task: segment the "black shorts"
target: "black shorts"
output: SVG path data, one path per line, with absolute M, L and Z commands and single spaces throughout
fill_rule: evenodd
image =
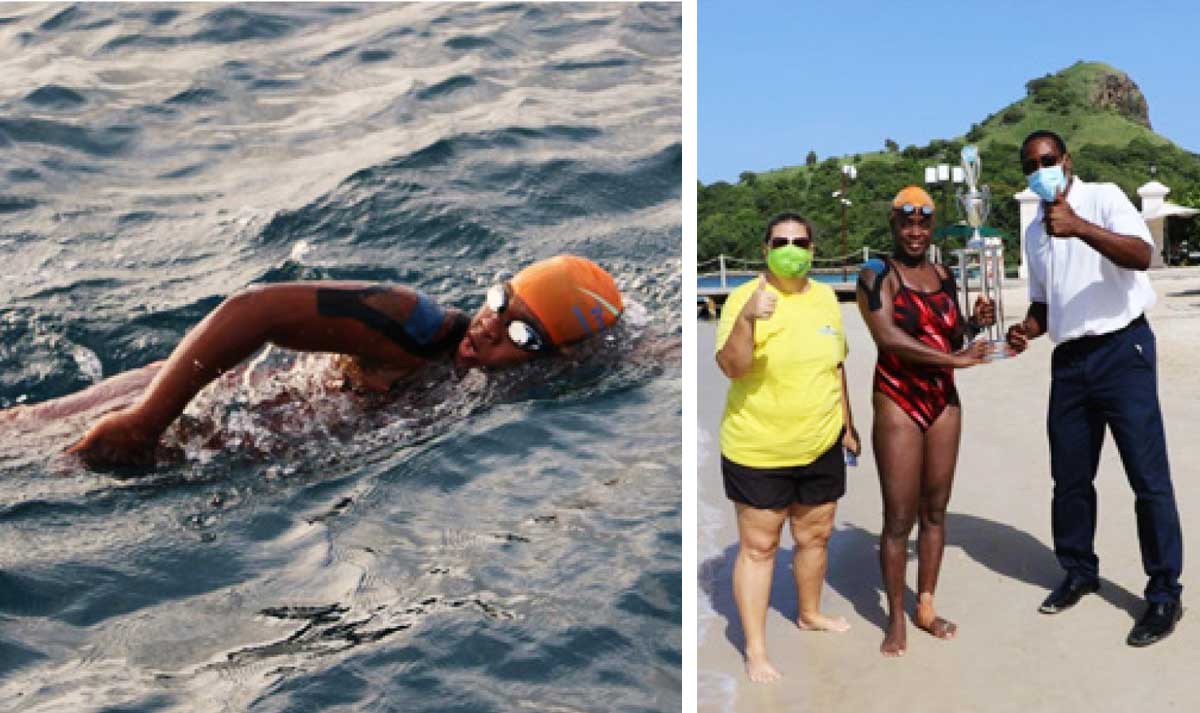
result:
M 725 492 L 728 499 L 760 509 L 784 509 L 793 504 L 816 505 L 835 501 L 845 494 L 846 486 L 846 470 L 841 436 L 831 448 L 810 464 L 775 468 L 756 468 L 735 463 L 722 455 L 721 461 Z

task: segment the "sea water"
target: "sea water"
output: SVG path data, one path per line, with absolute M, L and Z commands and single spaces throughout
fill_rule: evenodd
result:
M 6 710 L 139 710 L 668 711 L 680 708 L 680 484 L 679 249 L 681 233 L 681 18 L 678 4 L 30 5 L 0 7 L 0 62 L 8 79 L 0 96 L 0 408 L 0 521 L 0 700 Z M 226 296 L 251 283 L 320 279 L 389 281 L 422 289 L 440 302 L 474 312 L 488 285 L 532 261 L 564 251 L 588 256 L 613 271 L 630 307 L 620 328 L 578 355 L 501 374 L 428 372 L 392 400 L 362 400 L 331 387 L 332 357 L 270 350 L 208 387 L 164 439 L 177 456 L 136 474 L 91 472 L 60 453 L 98 413 L 30 423 L 12 414 L 166 356 L 186 332 Z

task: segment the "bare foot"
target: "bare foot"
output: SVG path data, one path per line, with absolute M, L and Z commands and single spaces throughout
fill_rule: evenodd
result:
M 847 631 L 850 627 L 848 621 L 843 617 L 828 617 L 818 612 L 810 615 L 800 614 L 797 620 L 797 625 L 799 629 L 809 631 L 826 631 L 839 633 Z
M 772 683 L 778 681 L 782 676 L 764 655 L 758 656 L 747 655 L 746 660 L 746 672 L 751 681 L 758 683 Z
M 937 638 L 947 640 L 954 638 L 958 627 L 952 622 L 936 615 L 930 595 L 922 594 L 919 601 L 915 620 L 916 626 Z
M 903 618 L 890 624 L 885 638 L 880 647 L 880 652 L 886 657 L 900 657 L 904 655 L 906 651 L 906 628 Z

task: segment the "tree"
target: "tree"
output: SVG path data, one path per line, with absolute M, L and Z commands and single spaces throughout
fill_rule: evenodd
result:
M 1052 112 L 1062 114 L 1068 114 L 1073 107 L 1084 102 L 1080 98 L 1065 77 L 1054 75 L 1048 75 L 1043 78 L 1032 80 L 1026 84 L 1027 91 L 1034 103 L 1042 105 Z
M 886 151 L 892 153 L 897 153 L 899 150 L 899 144 L 890 138 L 886 138 L 884 143 Z
M 1013 104 L 1002 113 L 1001 118 L 1001 123 L 1006 125 L 1018 123 L 1020 121 L 1025 117 L 1025 110 L 1018 104 Z
M 743 171 L 739 176 L 739 183 L 748 186 L 754 186 L 757 180 L 757 176 L 754 172 L 748 171 Z
M 807 155 L 805 161 L 806 166 L 815 166 L 818 160 L 818 157 L 815 151 L 810 150 Z

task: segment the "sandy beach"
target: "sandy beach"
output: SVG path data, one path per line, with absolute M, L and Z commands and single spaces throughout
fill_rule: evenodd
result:
M 855 423 L 865 444 L 857 467 L 849 469 L 847 495 L 839 502 L 822 609 L 848 618 L 853 628 L 844 634 L 802 632 L 795 627 L 796 599 L 790 568 L 792 542 L 785 532 L 777 561 L 767 625 L 768 651 L 785 678 L 775 685 L 751 684 L 743 672 L 741 629 L 731 594 L 731 570 L 738 543 L 732 505 L 724 498 L 719 468 L 718 429 L 728 382 L 712 360 L 715 322 L 701 321 L 698 331 L 698 710 L 705 711 L 977 712 L 1191 710 L 1200 685 L 1194 678 L 1196 649 L 1200 642 L 1200 614 L 1186 613 L 1174 636 L 1144 650 L 1128 647 L 1123 640 L 1143 608 L 1143 575 L 1137 541 L 1132 496 L 1111 437 L 1106 440 L 1096 484 L 1101 507 L 1096 542 L 1102 578 L 1101 591 L 1055 617 L 1038 614 L 1037 606 L 1062 577 L 1051 544 L 1049 455 L 1045 429 L 1052 345 L 1047 338 L 1035 340 L 1024 355 L 956 373 L 964 412 L 962 447 L 947 522 L 947 546 L 937 594 L 938 612 L 960 625 L 956 640 L 940 641 L 910 626 L 906 657 L 886 660 L 878 652 L 886 616 L 877 556 L 882 506 L 870 440 L 874 346 L 853 302 L 842 304 L 843 318 L 850 349 L 847 367 Z M 1200 552 L 1200 480 L 1193 471 L 1200 456 L 1200 377 L 1195 363 L 1200 345 L 1200 268 L 1175 268 L 1150 274 L 1160 299 L 1148 316 L 1158 339 L 1159 390 L 1187 553 Z M 1011 281 L 1005 291 L 1005 312 L 1010 322 L 1023 317 L 1027 304 L 1024 282 Z M 915 608 L 915 530 L 910 545 L 908 608 Z M 1184 560 L 1184 604 L 1200 599 L 1191 585 L 1194 565 Z

